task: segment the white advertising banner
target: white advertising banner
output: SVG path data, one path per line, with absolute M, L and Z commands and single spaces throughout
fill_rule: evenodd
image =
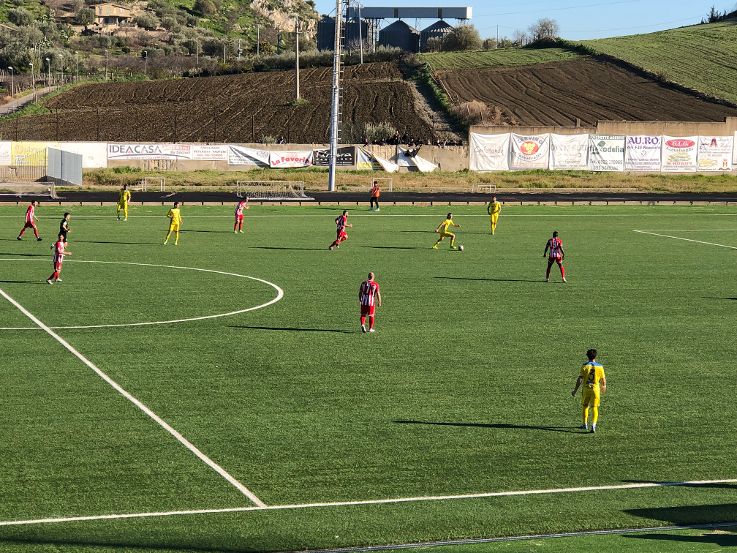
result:
M 470 133 L 470 170 L 475 171 L 504 171 L 509 170 L 509 154 L 510 134 L 486 135 L 474 133 Z
M 662 138 L 659 136 L 652 136 L 639 135 L 635 136 L 628 136 L 626 140 L 625 159 L 625 170 L 632 171 L 660 172 L 661 166 L 661 156 Z
M 361 148 L 357 146 L 356 151 L 357 155 L 356 160 L 356 166 L 357 170 L 373 170 L 373 162 L 371 154 L 370 154 Z
M 525 136 L 511 133 L 510 156 L 510 168 L 514 170 L 541 169 L 548 169 L 549 165 L 550 143 L 550 134 Z
M 405 167 L 416 168 L 421 172 L 431 172 L 437 169 L 437 165 L 417 155 L 416 150 L 413 153 L 410 149 L 406 149 L 398 146 L 396 155 L 393 159 L 399 167 Z
M 571 135 L 567 135 L 551 134 L 550 161 L 550 170 L 584 170 L 588 169 L 588 144 L 589 134 Z
M 56 148 L 65 151 L 77 154 L 82 156 L 82 165 L 83 169 L 103 168 L 107 168 L 107 143 L 99 142 L 63 142 L 56 144 L 49 143 L 48 147 Z
M 269 161 L 271 168 L 292 168 L 307 167 L 312 165 L 313 154 L 313 150 L 306 150 L 304 151 L 274 151 L 270 152 Z
M 677 137 L 663 136 L 662 155 L 662 172 L 695 172 L 697 168 L 698 137 Z
M 191 146 L 187 144 L 159 143 L 109 143 L 107 147 L 107 155 L 108 161 L 115 160 L 131 160 L 135 159 L 152 160 L 175 160 L 179 159 L 184 160 L 190 159 L 190 152 Z
M 0 141 L 0 166 L 7 166 L 12 164 L 11 162 L 12 158 L 11 153 L 11 141 Z
M 737 166 L 737 130 L 735 133 L 733 145 L 733 167 Z
M 698 171 L 731 171 L 734 140 L 732 136 L 700 136 L 698 142 Z
M 261 150 L 233 145 L 229 145 L 228 148 L 227 159 L 229 165 L 242 165 L 268 167 L 270 166 L 269 162 L 270 152 L 267 150 Z
M 220 144 L 191 144 L 190 153 L 190 159 L 194 161 L 228 161 L 228 146 Z
M 589 140 L 589 169 L 593 171 L 624 171 L 625 136 L 590 135 Z

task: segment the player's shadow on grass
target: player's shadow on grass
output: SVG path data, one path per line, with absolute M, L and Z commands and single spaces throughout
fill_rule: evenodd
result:
M 371 249 L 381 249 L 402 250 L 421 250 L 430 249 L 430 247 L 406 246 L 363 246 Z
M 394 420 L 393 422 L 399 424 L 427 425 L 434 426 L 468 427 L 497 429 L 504 429 L 535 430 L 566 433 L 585 433 L 585 431 L 573 426 L 556 426 L 534 425 L 525 425 L 505 423 L 488 423 L 466 422 L 427 421 L 415 420 Z
M 662 533 L 634 534 L 626 537 L 630 539 L 645 539 L 650 540 L 710 544 L 725 547 L 737 547 L 737 523 L 729 522 L 735 526 L 722 528 L 730 533 L 713 533 L 713 528 L 709 528 L 709 524 L 702 521 L 732 521 L 737 520 L 737 503 L 727 504 L 692 505 L 672 507 L 659 507 L 636 509 L 626 509 L 625 513 L 650 520 L 660 520 L 674 526 L 693 526 L 698 529 L 699 527 L 705 530 L 704 534 L 697 536 L 679 533 Z M 715 523 L 717 527 L 721 524 Z M 703 485 L 707 487 L 711 485 Z
M 291 247 L 269 246 L 250 246 L 249 249 L 275 250 L 282 250 L 305 251 L 323 251 L 323 250 L 327 251 L 327 248 L 317 248 L 307 247 L 303 248 L 297 247 Z
M 179 231 L 183 234 L 186 233 L 207 233 L 228 234 L 236 234 L 231 230 L 213 230 L 191 229 L 185 229 L 187 230 L 183 230 Z
M 261 330 L 276 331 L 301 332 L 313 332 L 332 333 L 355 334 L 356 332 L 343 329 L 324 329 L 308 328 L 286 327 L 271 327 L 261 326 L 239 325 L 228 325 L 228 328 Z
M 720 547 L 737 547 L 737 536 L 733 533 L 713 533 L 713 530 L 709 530 L 701 535 L 676 534 L 668 533 L 639 534 L 637 535 L 625 535 L 625 539 L 637 539 L 650 540 L 664 542 L 677 542 L 697 544 L 710 545 Z M 734 528 L 727 530 L 734 533 Z
M 10 283 L 15 284 L 42 284 L 48 286 L 48 285 L 49 284 L 44 281 L 32 280 L 0 280 L 0 284 Z
M 702 299 L 719 300 L 728 300 L 737 301 L 737 297 L 720 297 L 708 296 L 704 296 L 706 297 L 702 297 Z
M 686 483 L 666 481 L 648 480 L 629 479 L 621 481 L 625 483 L 650 484 L 660 484 L 665 487 L 692 488 L 707 488 L 718 489 L 737 490 L 737 483 L 723 482 L 698 482 Z
M 47 253 L 41 254 L 25 253 L 5 252 L 0 252 L 0 256 L 8 256 L 31 257 L 50 257 L 50 254 L 45 254 Z
M 440 276 L 434 276 L 433 278 L 439 279 L 452 280 L 477 281 L 502 282 L 520 282 L 541 283 L 550 284 L 552 283 L 545 283 L 544 279 L 517 279 L 495 278 L 469 277 L 462 277 Z M 552 284 L 561 283 L 563 283 L 558 281 L 553 281 Z
M 161 244 L 160 242 L 138 242 L 116 241 L 92 240 L 77 240 L 71 241 L 70 239 L 70 244 L 79 243 L 102 244 L 107 244 L 130 245 L 136 245 Z

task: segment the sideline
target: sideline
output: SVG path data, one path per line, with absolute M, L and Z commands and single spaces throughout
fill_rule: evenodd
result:
M 737 250 L 737 246 L 732 246 L 716 243 L 685 238 L 681 237 L 651 232 L 638 230 L 632 230 L 636 233 L 668 238 L 678 240 L 696 243 L 715 246 L 730 249 Z

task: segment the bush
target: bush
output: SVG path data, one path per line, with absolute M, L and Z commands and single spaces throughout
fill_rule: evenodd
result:
M 213 0 L 195 0 L 193 10 L 201 14 L 206 17 L 213 15 L 217 12 L 217 6 Z
M 13 23 L 18 26 L 29 26 L 33 24 L 35 20 L 33 16 L 30 12 L 25 9 L 19 7 L 19 8 L 9 10 L 7 16 L 9 21 Z
M 77 13 L 75 17 L 77 24 L 82 25 L 86 28 L 88 26 L 92 24 L 95 20 L 95 13 L 93 9 L 89 8 L 81 8 Z
M 397 131 L 391 123 L 387 122 L 376 123 L 378 124 L 368 123 L 365 124 L 364 131 L 365 140 L 369 143 L 379 143 L 388 141 L 396 135 Z
M 144 12 L 134 18 L 133 19 L 134 24 L 146 30 L 151 31 L 156 30 L 159 25 L 159 21 L 154 14 L 148 12 Z
M 480 50 L 482 46 L 482 41 L 477 30 L 473 25 L 467 24 L 457 26 L 444 37 L 442 46 L 444 51 L 455 51 Z

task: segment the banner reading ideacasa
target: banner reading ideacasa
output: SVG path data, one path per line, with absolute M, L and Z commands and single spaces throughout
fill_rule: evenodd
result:
M 662 155 L 662 172 L 695 172 L 697 169 L 698 137 L 677 137 L 663 136 Z
M 486 135 L 474 133 L 470 133 L 470 170 L 475 171 L 496 171 L 509 169 L 509 150 L 510 134 Z
M 186 160 L 191 159 L 190 144 L 156 143 L 109 143 L 107 150 L 108 161 L 113 160 L 130 160 L 134 159 L 153 160 L 174 160 L 179 159 Z
M 551 134 L 550 165 L 550 170 L 586 170 L 588 167 L 588 134 L 572 135 L 567 135 Z
M 524 136 L 511 133 L 510 158 L 510 168 L 514 170 L 539 169 L 548 169 L 549 165 L 550 141 L 550 134 Z
M 269 161 L 271 168 L 293 168 L 306 167 L 312 165 L 313 153 L 312 149 L 305 151 L 270 151 Z
M 590 135 L 589 142 L 589 169 L 593 171 L 624 171 L 625 136 Z
M 625 170 L 630 171 L 637 171 L 660 172 L 661 164 L 661 148 L 662 140 L 660 136 L 647 136 L 639 135 L 637 136 L 628 136 L 626 140 L 625 161 Z
M 732 163 L 733 145 L 734 141 L 732 136 L 700 136 L 698 140 L 698 171 L 732 171 Z

